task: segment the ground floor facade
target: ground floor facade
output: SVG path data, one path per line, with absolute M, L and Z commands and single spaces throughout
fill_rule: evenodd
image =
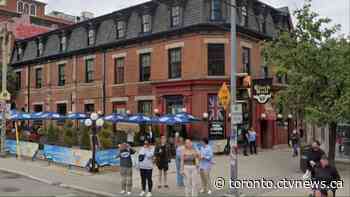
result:
M 225 111 L 219 104 L 217 95 L 220 88 L 224 82 L 229 83 L 229 79 L 224 77 L 222 78 L 207 78 L 192 80 L 171 80 L 160 82 L 149 82 L 119 85 L 114 85 L 103 87 L 103 84 L 97 84 L 94 86 L 71 86 L 63 89 L 45 88 L 38 90 L 28 90 L 24 92 L 18 92 L 16 99 L 16 108 L 26 111 L 36 112 L 45 111 L 53 111 L 65 114 L 69 112 L 101 112 L 105 114 L 109 114 L 113 112 L 122 113 L 143 113 L 149 115 L 158 115 L 171 114 L 185 111 L 201 119 L 204 113 L 208 113 L 208 117 L 197 123 L 181 127 L 161 126 L 160 129 L 161 134 L 166 134 L 172 137 L 176 131 L 184 133 L 186 137 L 197 139 L 208 137 L 212 139 L 224 139 L 230 136 L 230 120 L 229 111 Z M 288 133 L 292 132 L 289 124 L 277 118 L 277 113 L 274 107 L 273 101 L 261 104 L 248 96 L 247 89 L 242 87 L 240 79 L 238 81 L 237 103 L 242 104 L 242 110 L 243 122 L 239 126 L 239 133 L 245 128 L 253 127 L 257 132 L 257 145 L 263 148 L 271 148 L 275 145 L 288 143 Z

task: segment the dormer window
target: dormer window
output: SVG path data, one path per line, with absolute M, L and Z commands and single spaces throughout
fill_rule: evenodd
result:
M 22 1 L 18 1 L 17 6 L 17 11 L 18 13 L 22 13 L 24 8 L 24 6 Z
M 243 5 L 241 8 L 241 18 L 240 25 L 243 26 L 247 26 L 248 24 L 248 10 L 246 5 Z
M 90 46 L 95 44 L 95 33 L 94 29 L 89 29 L 88 32 L 88 45 Z
M 23 12 L 23 14 L 28 15 L 29 15 L 29 6 L 26 2 L 24 5 Z
M 151 20 L 151 15 L 147 14 L 146 14 L 142 16 L 142 31 L 143 33 L 147 33 L 151 32 L 152 21 Z
M 36 5 L 34 4 L 33 3 L 30 7 L 30 15 L 35 16 L 36 16 Z
M 125 37 L 126 35 L 126 25 L 125 21 L 117 21 L 116 28 L 117 35 L 117 39 L 120 39 Z
M 44 46 L 42 41 L 40 40 L 38 40 L 37 43 L 37 55 L 38 57 L 43 55 Z
M 222 1 L 220 0 L 211 0 L 211 8 L 210 12 L 211 20 L 221 20 L 222 18 Z
M 62 52 L 66 51 L 67 45 L 67 40 L 65 35 L 62 35 L 60 39 L 60 51 Z
M 175 27 L 180 25 L 181 21 L 181 10 L 180 6 L 173 6 L 171 9 L 171 27 Z
M 17 60 L 20 60 L 21 59 L 23 54 L 23 50 L 21 46 L 20 45 L 17 49 Z

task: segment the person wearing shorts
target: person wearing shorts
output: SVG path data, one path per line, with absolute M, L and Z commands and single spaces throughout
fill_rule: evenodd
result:
M 161 136 L 160 142 L 161 143 L 156 146 L 155 150 L 156 164 L 159 170 L 159 183 L 158 187 L 159 189 L 162 188 L 163 185 L 165 189 L 169 187 L 167 183 L 167 172 L 169 168 L 169 164 L 171 157 L 171 153 L 169 145 L 167 144 L 167 140 L 165 136 Z

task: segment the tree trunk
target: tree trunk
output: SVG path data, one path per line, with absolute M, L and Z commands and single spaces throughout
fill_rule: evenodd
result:
M 336 122 L 332 122 L 330 125 L 329 132 L 329 147 L 328 158 L 330 163 L 333 164 L 334 164 L 335 160 L 335 152 L 336 140 L 337 124 Z

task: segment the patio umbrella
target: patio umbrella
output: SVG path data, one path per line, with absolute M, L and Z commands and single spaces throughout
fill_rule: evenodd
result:
M 107 116 L 106 115 L 103 119 L 105 120 L 113 123 L 124 122 L 127 120 L 127 119 L 128 118 L 123 115 L 115 113 L 112 114 Z
M 88 119 L 89 117 L 88 115 L 84 113 L 75 112 L 73 113 L 69 113 L 68 116 L 67 114 L 65 118 L 71 120 L 81 120 Z
M 183 119 L 184 119 L 191 123 L 193 122 L 197 122 L 201 120 L 188 113 L 184 112 L 183 113 L 179 113 L 175 114 L 175 116 L 180 118 Z
M 160 124 L 173 125 L 179 124 L 179 125 L 191 123 L 189 120 L 181 117 L 176 116 L 176 115 L 169 114 L 167 115 L 161 116 L 158 120 L 158 121 Z
M 22 112 L 11 112 L 10 115 L 10 119 L 16 121 L 21 121 L 32 120 L 33 118 L 31 114 Z
M 151 124 L 156 123 L 154 119 L 155 118 L 153 118 L 149 116 L 147 116 L 143 114 L 138 114 L 134 115 L 127 117 L 128 118 L 124 121 L 123 122 L 135 123 L 140 124 Z
M 66 117 L 58 113 L 54 112 L 35 112 L 37 113 L 32 113 L 32 116 L 33 120 L 60 120 L 65 118 Z

